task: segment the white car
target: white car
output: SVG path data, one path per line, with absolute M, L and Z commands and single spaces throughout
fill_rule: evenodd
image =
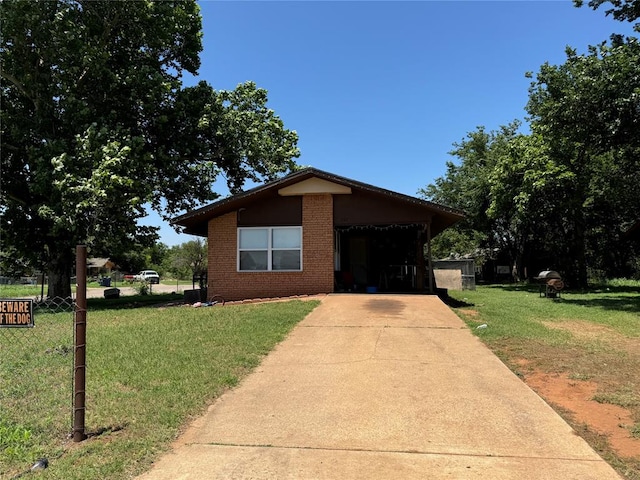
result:
M 160 279 L 159 275 L 156 271 L 150 270 L 142 270 L 139 274 L 135 276 L 135 280 L 141 281 L 145 281 L 151 284 L 160 284 Z

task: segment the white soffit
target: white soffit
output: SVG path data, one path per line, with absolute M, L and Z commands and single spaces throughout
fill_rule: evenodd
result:
M 310 194 L 351 194 L 352 192 L 350 187 L 345 186 L 315 177 L 313 177 L 289 186 L 278 190 L 279 195 L 284 196 L 292 196 Z

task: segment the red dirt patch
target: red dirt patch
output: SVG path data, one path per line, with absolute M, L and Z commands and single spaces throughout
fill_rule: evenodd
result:
M 567 374 L 549 374 L 537 371 L 525 374 L 525 382 L 545 400 L 571 412 L 576 422 L 586 424 L 593 430 L 600 434 L 607 436 L 612 447 L 620 456 L 629 458 L 640 457 L 640 439 L 632 438 L 627 427 L 632 426 L 634 422 L 629 411 L 616 405 L 598 403 L 592 399 L 597 389 L 597 384 L 593 382 L 569 379 Z

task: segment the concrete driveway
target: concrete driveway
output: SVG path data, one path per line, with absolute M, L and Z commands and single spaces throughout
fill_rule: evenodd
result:
M 540 398 L 499 361 L 437 297 L 401 295 L 330 295 L 236 388 L 223 395 L 177 441 L 173 451 L 163 456 L 140 480 L 215 479 L 541 479 L 620 480 L 619 476 Z

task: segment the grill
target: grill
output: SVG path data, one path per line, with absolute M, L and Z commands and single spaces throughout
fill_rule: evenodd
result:
M 557 271 L 546 270 L 539 273 L 534 279 L 540 283 L 540 297 L 555 298 L 560 298 L 560 293 L 564 287 L 564 283 L 561 276 Z

